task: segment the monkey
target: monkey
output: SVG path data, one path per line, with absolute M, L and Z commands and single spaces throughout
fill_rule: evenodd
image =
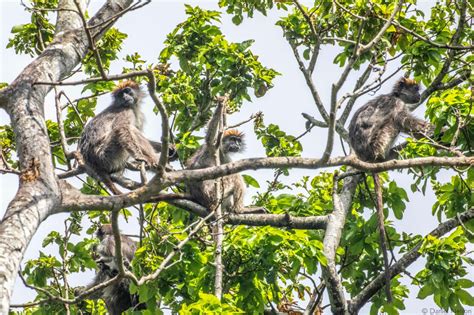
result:
M 145 164 L 150 167 L 156 166 L 158 162 L 156 151 L 161 150 L 161 143 L 148 140 L 143 134 L 144 115 L 139 106 L 144 94 L 136 82 L 129 80 L 120 83 L 112 93 L 113 103 L 103 111 L 93 118 L 84 128 L 78 147 L 83 158 L 87 173 L 91 176 L 104 182 L 107 187 L 115 194 L 121 194 L 110 178 L 112 174 L 122 174 L 128 160 L 132 158 Z M 176 158 L 176 151 L 172 147 L 169 152 L 170 159 Z
M 349 136 L 350 144 L 359 159 L 368 162 L 379 162 L 385 160 L 389 151 L 394 144 L 396 139 L 401 132 L 409 134 L 419 138 L 426 134 L 432 133 L 434 129 L 432 125 L 412 115 L 406 105 L 418 103 L 421 97 L 419 92 L 420 88 L 419 84 L 413 80 L 405 78 L 401 78 L 395 85 L 390 94 L 382 95 L 370 101 L 355 112 L 349 126 Z
M 188 160 L 186 164 L 187 169 L 199 169 L 214 166 L 231 162 L 231 154 L 243 151 L 245 147 L 244 134 L 234 129 L 224 131 L 225 111 L 225 106 L 226 98 L 222 97 L 217 99 L 217 107 L 208 125 L 205 142 Z M 188 190 L 192 198 L 210 211 L 214 211 L 222 199 L 223 212 L 229 212 L 240 213 L 261 212 L 263 208 L 244 207 L 243 202 L 245 191 L 245 185 L 241 174 L 231 174 L 221 178 L 222 184 L 221 196 L 218 196 L 216 190 L 216 180 L 206 180 L 198 182 L 187 182 Z
M 118 274 L 118 263 L 115 258 L 115 242 L 111 224 L 103 224 L 96 232 L 96 237 L 100 241 L 94 252 L 96 258 L 97 268 L 95 277 L 92 283 L 84 288 L 78 288 L 75 290 L 76 294 L 80 294 L 91 288 L 111 279 Z M 108 312 L 112 315 L 118 315 L 131 308 L 135 310 L 144 309 L 146 305 L 138 303 L 138 295 L 132 295 L 129 291 L 129 279 L 123 279 L 119 282 L 97 291 L 87 297 L 89 299 L 103 299 L 106 305 Z M 125 267 L 129 268 L 137 247 L 136 242 L 126 236 L 121 234 L 122 253 Z
M 393 146 L 398 136 L 401 132 L 413 135 L 417 138 L 421 137 L 425 134 L 429 134 L 433 132 L 434 128 L 431 124 L 413 116 L 407 107 L 407 104 L 414 104 L 419 102 L 421 98 L 419 85 L 416 81 L 406 78 L 401 78 L 394 86 L 391 93 L 379 96 L 367 103 L 355 112 L 349 126 L 349 139 L 350 145 L 358 158 L 366 162 L 379 162 L 387 159 L 389 151 Z M 377 173 L 373 173 L 374 184 L 376 196 L 376 205 L 378 220 L 378 226 L 380 234 L 380 243 L 383 254 L 385 274 L 386 276 L 386 293 L 388 302 L 392 302 L 392 297 L 390 287 L 391 278 L 387 271 L 389 267 L 387 248 L 387 242 L 384 225 L 384 221 L 382 191 L 380 179 Z

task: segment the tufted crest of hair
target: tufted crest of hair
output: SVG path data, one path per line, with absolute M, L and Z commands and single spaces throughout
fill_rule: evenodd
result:
M 112 93 L 114 95 L 116 95 L 118 92 L 127 87 L 129 87 L 133 89 L 139 90 L 139 86 L 138 83 L 132 80 L 127 80 L 119 83 L 115 88 Z
M 229 129 L 231 130 L 226 130 L 223 135 L 224 137 L 233 136 L 243 138 L 245 134 L 242 132 L 236 129 Z
M 401 92 L 403 90 L 410 87 L 417 86 L 419 85 L 417 81 L 408 78 L 402 77 L 402 78 L 398 80 L 396 84 L 394 85 L 392 93 L 396 95 L 399 95 Z

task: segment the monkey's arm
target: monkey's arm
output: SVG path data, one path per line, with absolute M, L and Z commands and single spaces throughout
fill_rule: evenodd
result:
M 99 270 L 96 275 L 93 281 L 93 282 L 86 286 L 83 286 L 74 288 L 74 294 L 77 296 L 84 293 L 88 290 L 110 279 L 106 276 L 106 274 L 103 270 Z M 96 300 L 102 298 L 103 289 L 99 290 L 97 290 L 94 292 L 86 296 L 85 298 L 91 300 Z
M 411 114 L 408 110 L 403 110 L 396 118 L 396 122 L 401 132 L 409 134 L 418 139 L 423 137 L 426 135 L 431 136 L 434 131 L 434 126 L 428 122 L 417 118 Z
M 178 154 L 176 149 L 174 145 L 170 144 L 168 151 L 168 160 L 170 161 L 174 161 L 178 159 Z M 155 152 L 160 153 L 161 151 L 162 145 L 160 142 L 151 140 L 148 140 L 151 145 L 155 151 Z

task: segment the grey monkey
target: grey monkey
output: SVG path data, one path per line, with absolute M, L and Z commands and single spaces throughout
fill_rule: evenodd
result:
M 144 121 L 144 116 L 140 108 L 140 102 L 143 95 L 137 83 L 129 80 L 120 83 L 112 93 L 113 103 L 103 111 L 96 116 L 85 126 L 78 146 L 85 163 L 87 172 L 92 176 L 104 182 L 114 194 L 122 194 L 111 181 L 111 174 L 117 173 L 121 174 L 130 158 L 144 162 L 151 167 L 155 166 L 158 162 L 156 151 L 162 150 L 160 142 L 149 141 L 142 133 Z M 174 149 L 170 149 L 170 158 L 175 155 Z
M 100 242 L 95 251 L 97 270 L 93 282 L 84 288 L 75 289 L 77 295 L 95 286 L 111 279 L 118 274 L 118 266 L 115 257 L 115 242 L 111 224 L 104 224 L 97 230 L 96 235 Z M 145 305 L 138 302 L 138 296 L 130 294 L 129 289 L 129 279 L 122 279 L 122 280 L 95 292 L 86 298 L 93 299 L 103 299 L 110 315 L 118 315 L 131 308 L 137 310 L 145 308 Z M 125 267 L 129 267 L 136 251 L 136 242 L 124 235 L 121 236 L 122 253 Z
M 245 146 L 243 140 L 244 134 L 236 130 L 227 130 L 223 133 L 225 114 L 225 98 L 220 98 L 216 109 L 208 125 L 205 142 L 188 160 L 186 164 L 188 169 L 199 169 L 218 165 L 231 162 L 230 154 L 243 151 Z M 219 197 L 216 192 L 216 179 L 187 183 L 188 190 L 194 200 L 211 211 L 215 210 L 222 198 L 223 211 L 234 212 L 247 212 L 248 208 L 243 207 L 243 200 L 245 192 L 245 186 L 241 174 L 231 174 L 221 178 L 222 184 L 222 191 Z
M 429 123 L 417 118 L 411 114 L 406 104 L 413 104 L 420 101 L 419 85 L 416 81 L 402 77 L 395 85 L 390 94 L 382 95 L 370 101 L 355 112 L 349 126 L 349 136 L 350 144 L 356 155 L 362 160 L 368 162 L 382 161 L 387 158 L 387 154 L 393 145 L 396 139 L 401 132 L 410 134 L 416 137 L 421 137 L 425 133 L 431 133 L 434 129 Z
M 395 85 L 391 93 L 386 95 L 382 95 L 370 101 L 355 112 L 349 126 L 349 139 L 351 147 L 359 159 L 368 162 L 376 162 L 386 160 L 389 152 L 398 136 L 401 132 L 410 134 L 416 137 L 422 137 L 425 133 L 429 134 L 433 132 L 433 126 L 427 122 L 413 116 L 405 104 L 414 104 L 420 101 L 419 85 L 416 81 L 402 77 Z M 384 259 L 385 279 L 386 284 L 385 291 L 388 302 L 392 302 L 392 296 L 390 286 L 391 277 L 387 271 L 389 267 L 389 263 L 387 251 L 387 242 L 384 223 L 382 192 L 380 179 L 377 173 L 373 173 L 374 185 L 376 198 L 375 202 L 377 211 L 378 222 L 378 226 L 380 234 L 380 244 Z

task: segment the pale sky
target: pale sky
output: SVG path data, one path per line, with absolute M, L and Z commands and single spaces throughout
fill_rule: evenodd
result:
M 242 112 L 232 115 L 227 122 L 233 124 L 246 119 L 253 113 L 263 110 L 265 123 L 278 124 L 282 130 L 293 135 L 300 135 L 305 129 L 305 121 L 300 113 L 305 112 L 319 118 L 317 110 L 290 48 L 283 36 L 280 28 L 274 25 L 280 13 L 274 10 L 265 17 L 256 12 L 254 19 L 245 19 L 241 25 L 235 26 L 231 21 L 231 17 L 223 13 L 221 29 L 229 41 L 256 40 L 251 49 L 259 58 L 263 65 L 273 68 L 282 74 L 274 82 L 275 87 L 262 98 L 254 99 L 252 103 L 243 104 Z M 180 22 L 185 19 L 184 1 L 155 1 L 144 8 L 127 14 L 114 25 L 129 35 L 119 55 L 121 59 L 113 64 L 111 73 L 120 73 L 123 65 L 122 58 L 129 54 L 137 52 L 150 63 L 156 63 L 166 35 Z M 29 22 L 29 16 L 22 8 L 19 1 L 1 0 L 0 5 L 0 82 L 10 83 L 32 59 L 28 56 L 15 54 L 14 50 L 5 48 L 10 37 L 10 29 L 15 25 Z M 407 205 L 403 220 L 395 224 L 399 232 L 425 234 L 437 226 L 437 220 L 431 216 L 431 206 L 434 202 L 435 198 L 430 186 L 425 197 L 420 193 L 412 194 L 410 188 L 411 176 L 406 173 L 390 172 L 390 176 L 407 191 L 410 201 Z M 331 63 L 337 51 L 331 47 L 324 47 L 320 55 L 313 78 L 324 103 L 329 104 L 330 86 L 340 75 L 341 69 Z M 41 224 L 26 253 L 25 260 L 38 257 L 39 250 L 50 253 L 49 249 L 41 249 L 41 241 L 53 228 L 60 227 L 59 232 L 63 232 L 63 222 L 67 215 L 62 214 L 51 217 Z M 316 128 L 301 140 L 304 149 L 303 157 L 318 157 L 322 155 L 326 143 L 326 130 Z M 10 175 L 0 175 L 0 217 L 3 217 L 6 207 L 16 191 L 18 184 L 16 176 Z M 242 129 L 247 135 L 247 152 L 235 158 L 261 157 L 265 154 L 264 149 L 253 133 L 253 124 L 247 124 Z M 152 114 L 150 101 L 145 99 L 144 110 L 148 119 L 144 131 L 151 139 L 159 139 L 160 135 L 159 117 Z M 411 297 L 405 303 L 407 309 L 404 314 L 419 314 L 422 308 L 431 308 L 438 309 L 430 297 L 425 300 L 415 300 L 418 288 L 412 288 Z M 17 281 L 12 303 L 26 302 L 34 297 L 34 291 L 23 287 L 21 283 Z M 259 180 L 262 192 L 266 187 L 265 181 L 272 179 L 273 170 L 245 171 Z M 315 177 L 321 170 L 291 170 L 291 176 L 285 179 L 288 183 L 296 181 L 304 175 Z M 204 8 L 218 10 L 217 1 L 186 1 L 186 3 L 197 4 Z M 122 221 L 121 228 L 123 232 L 137 234 L 138 228 L 135 221 L 127 225 Z M 340 95 L 352 89 L 358 74 L 354 72 L 347 81 Z M 46 117 L 55 121 L 54 105 L 48 97 L 46 108 Z M 88 276 L 78 275 L 72 277 L 72 283 L 79 285 L 83 285 L 89 282 Z M 110 96 L 99 97 L 97 113 L 109 104 Z M 90 16 L 104 2 L 91 1 Z M 5 111 L 0 111 L 0 125 L 10 122 Z M 366 102 L 371 95 L 359 98 L 353 111 Z M 334 156 L 342 154 L 338 137 L 335 142 Z M 423 266 L 419 261 L 409 268 L 410 272 L 415 273 Z M 389 91 L 395 78 L 382 88 L 377 94 Z M 255 189 L 249 189 L 246 198 L 247 203 L 251 203 L 251 196 Z M 67 90 L 69 95 L 78 96 L 80 89 Z M 422 118 L 425 107 L 421 106 L 415 113 Z M 429 6 L 429 1 L 420 1 L 419 6 L 425 9 Z M 444 182 L 450 179 L 445 173 L 440 178 Z M 411 283 L 405 276 L 404 283 Z

